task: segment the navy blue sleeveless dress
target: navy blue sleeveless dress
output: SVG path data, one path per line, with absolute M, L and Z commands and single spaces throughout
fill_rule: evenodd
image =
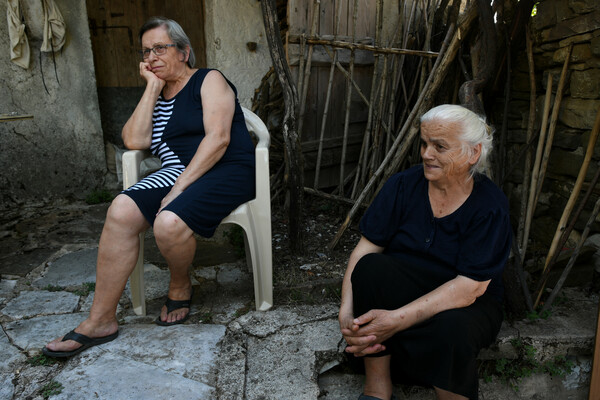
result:
M 160 95 L 154 108 L 151 152 L 161 160 L 161 169 L 151 174 L 123 192 L 133 199 L 147 220 L 152 226 L 163 198 L 169 193 L 177 178 L 189 164 L 205 134 L 203 123 L 201 88 L 203 82 L 210 69 L 200 69 L 194 73 L 184 88 L 170 100 Z M 237 91 L 234 85 L 227 80 L 236 95 L 235 109 L 230 136 L 230 142 L 224 155 L 215 165 L 164 208 L 175 213 L 196 233 L 206 237 L 211 237 L 222 219 L 241 204 L 255 198 L 255 157 L 254 146 L 246 127 L 243 112 L 237 99 Z

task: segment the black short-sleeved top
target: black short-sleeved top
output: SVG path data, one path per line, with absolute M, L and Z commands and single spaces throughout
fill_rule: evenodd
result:
M 448 280 L 460 275 L 479 281 L 492 280 L 486 291 L 502 302 L 503 295 L 502 272 L 509 254 L 512 236 L 511 232 L 507 199 L 503 193 L 490 179 L 483 175 L 476 175 L 472 192 L 465 202 L 452 214 L 439 218 L 434 217 L 429 200 L 428 191 L 428 182 L 424 175 L 423 166 L 419 165 L 394 175 L 387 181 L 366 212 L 360 222 L 360 230 L 363 236 L 376 245 L 384 247 L 384 252 L 411 264 L 438 274 Z

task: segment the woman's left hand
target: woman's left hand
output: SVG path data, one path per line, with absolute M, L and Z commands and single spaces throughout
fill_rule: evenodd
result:
M 383 310 L 372 310 L 354 319 L 354 323 L 359 329 L 346 331 L 342 328 L 342 332 L 348 344 L 346 351 L 354 354 L 360 356 L 377 353 L 385 349 L 382 343 L 401 330 L 396 319 L 393 311 Z M 369 338 L 367 342 L 366 338 Z

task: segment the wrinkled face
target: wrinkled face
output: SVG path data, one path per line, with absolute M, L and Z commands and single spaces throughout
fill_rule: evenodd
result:
M 459 137 L 461 130 L 460 124 L 434 120 L 421 123 L 421 155 L 423 162 L 425 176 L 429 181 L 443 183 L 453 182 L 463 178 L 466 181 L 469 177 L 470 167 L 475 164 L 479 157 L 479 150 L 481 145 L 476 146 L 473 152 L 462 152 L 463 144 Z
M 150 65 L 152 72 L 162 79 L 167 80 L 178 75 L 183 67 L 185 68 L 185 57 L 174 47 L 167 47 L 166 52 L 161 55 L 157 55 L 150 51 L 148 57 L 143 61 Z M 142 35 L 142 50 L 150 49 L 158 45 L 174 44 L 170 38 L 165 27 L 161 26 L 147 31 Z

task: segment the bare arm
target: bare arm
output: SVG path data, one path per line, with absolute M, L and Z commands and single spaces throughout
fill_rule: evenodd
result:
M 140 74 L 146 81 L 146 87 L 143 95 L 133 113 L 124 126 L 122 130 L 122 135 L 123 141 L 126 147 L 131 150 L 140 150 L 147 149 L 151 146 L 152 132 L 152 118 L 155 105 L 158 98 L 166 82 L 155 75 L 150 69 L 149 63 L 143 62 L 139 62 Z
M 235 107 L 235 94 L 222 75 L 217 71 L 209 71 L 202 85 L 201 91 L 205 136 L 198 147 L 194 156 L 186 168 L 176 181 L 170 193 L 162 200 L 161 209 L 167 205 L 190 185 L 213 167 L 224 155 L 230 140 L 230 134 Z

